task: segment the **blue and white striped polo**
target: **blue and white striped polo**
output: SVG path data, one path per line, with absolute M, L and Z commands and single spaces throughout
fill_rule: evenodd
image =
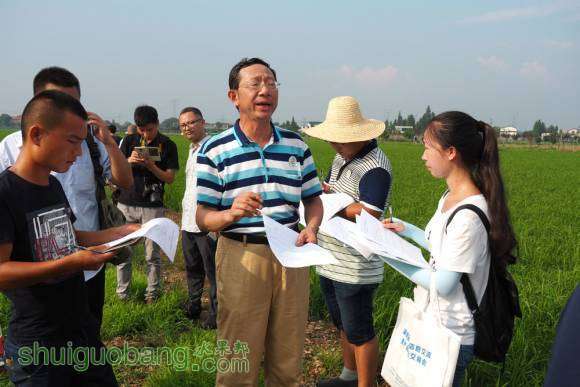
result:
M 254 192 L 259 193 L 263 201 L 262 213 L 289 227 L 298 224 L 298 208 L 300 201 L 319 196 L 322 192 L 315 165 L 309 148 L 297 133 L 276 127 L 272 125 L 273 135 L 264 148 L 249 140 L 240 128 L 239 121 L 232 127 L 206 141 L 198 156 L 197 167 L 197 178 L 198 190 L 197 203 L 220 210 L 229 209 L 237 196 L 244 192 Z M 262 216 L 242 218 L 222 231 L 244 233 L 263 233 L 264 229 Z

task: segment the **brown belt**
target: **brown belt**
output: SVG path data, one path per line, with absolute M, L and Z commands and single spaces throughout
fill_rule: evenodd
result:
M 240 242 L 252 244 L 258 244 L 269 245 L 268 240 L 265 234 L 249 234 L 229 232 L 221 232 L 220 235 L 229 239 L 235 240 Z M 299 226 L 295 225 L 290 228 L 295 231 L 298 231 L 298 227 Z
M 220 235 L 229 239 L 235 240 L 240 242 L 252 244 L 259 244 L 268 245 L 268 240 L 266 235 L 254 234 L 247 234 L 227 232 L 225 233 L 221 233 Z

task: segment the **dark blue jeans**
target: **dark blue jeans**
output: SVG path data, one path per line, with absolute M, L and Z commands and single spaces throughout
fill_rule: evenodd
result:
M 375 333 L 373 325 L 373 294 L 379 284 L 349 284 L 336 281 L 320 276 L 319 275 L 321 288 L 332 321 L 338 329 L 344 331 L 347 338 L 350 343 L 356 345 L 361 345 L 371 340 L 375 337 Z
M 463 380 L 464 375 L 467 368 L 473 359 L 474 355 L 474 345 L 461 345 L 456 366 L 453 383 L 453 387 L 460 387 Z

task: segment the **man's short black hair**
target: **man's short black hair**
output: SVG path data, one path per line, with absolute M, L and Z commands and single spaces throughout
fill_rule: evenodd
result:
M 136 108 L 134 114 L 134 119 L 135 123 L 138 127 L 142 127 L 151 124 L 157 124 L 159 123 L 157 110 L 154 107 L 146 105 L 141 105 Z
M 189 112 L 193 113 L 197 116 L 203 119 L 203 117 L 202 113 L 199 108 L 193 107 L 186 107 L 182 109 L 179 115 L 180 116 L 184 114 Z
M 239 85 L 239 73 L 243 68 L 258 64 L 262 65 L 268 68 L 273 74 L 275 80 L 277 80 L 276 72 L 268 63 L 263 60 L 259 58 L 243 58 L 235 65 L 232 68 L 229 75 L 229 89 L 234 90 L 238 89 Z
M 23 141 L 25 141 L 27 136 L 27 131 L 29 127 L 35 124 L 40 124 L 47 129 L 51 129 L 58 125 L 62 122 L 65 112 L 72 113 L 86 121 L 88 119 L 87 112 L 79 101 L 68 94 L 55 90 L 45 90 L 35 95 L 27 104 L 22 114 L 21 123 L 21 128 Z
M 62 87 L 75 87 L 80 95 L 80 86 L 78 78 L 72 73 L 64 68 L 53 66 L 54 67 L 43 68 L 35 77 L 33 83 L 33 93 L 36 94 L 44 90 L 48 84 L 53 84 Z
M 117 128 L 116 125 L 112 124 L 111 124 L 107 126 L 109 127 L 108 128 L 111 133 L 114 134 L 117 132 Z

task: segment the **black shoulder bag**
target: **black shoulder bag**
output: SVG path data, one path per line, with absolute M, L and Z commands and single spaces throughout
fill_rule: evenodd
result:
M 126 219 L 122 212 L 118 209 L 106 195 L 105 186 L 104 171 L 100 161 L 101 154 L 98 146 L 91 132 L 89 132 L 86 139 L 90 154 L 94 171 L 96 190 L 96 199 L 98 207 L 99 221 L 99 225 L 101 230 L 126 224 Z M 131 251 L 128 247 L 124 247 L 117 250 L 116 256 L 109 262 L 116 264 L 123 262 L 126 258 L 131 256 Z
M 501 259 L 491 254 L 488 282 L 481 302 L 478 306 L 474 290 L 467 274 L 463 273 L 461 281 L 468 306 L 473 315 L 476 332 L 474 350 L 476 356 L 482 360 L 494 362 L 504 362 L 513 337 L 515 317 L 521 317 L 518 290 L 514 280 Z M 490 229 L 490 223 L 484 212 L 478 207 L 472 204 L 466 204 L 458 207 L 450 216 L 446 224 L 445 232 L 456 213 L 465 209 L 470 210 L 476 213 L 486 228 L 489 241 Z

